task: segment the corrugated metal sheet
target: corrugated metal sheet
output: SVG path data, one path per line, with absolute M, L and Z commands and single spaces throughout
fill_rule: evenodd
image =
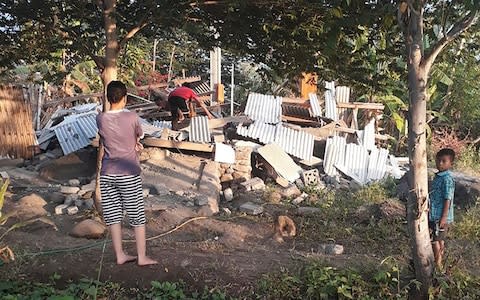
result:
M 387 149 L 382 149 L 375 148 L 371 150 L 368 168 L 368 181 L 373 181 L 382 179 L 385 177 L 387 165 L 387 161 L 389 153 Z
M 56 126 L 54 130 L 63 152 L 66 155 L 70 153 L 74 152 L 87 146 L 90 144 L 90 140 L 83 131 L 80 126 L 77 122 L 64 122 Z
M 335 165 L 344 165 L 346 139 L 343 137 L 335 136 L 327 139 L 324 160 L 323 165 L 325 173 L 330 176 L 334 176 L 339 175 Z
M 325 84 L 326 90 L 324 96 L 325 94 L 325 116 L 330 119 L 336 121 L 338 121 L 338 115 L 335 97 L 335 86 L 333 81 L 331 82 L 326 82 Z
M 283 150 L 289 154 L 301 159 L 306 160 L 311 160 L 313 156 L 314 140 L 314 136 L 310 134 L 303 131 L 295 130 L 287 127 L 279 126 L 276 133 L 275 139 L 275 143 L 279 145 Z
M 256 121 L 248 126 L 244 126 L 240 125 L 237 128 L 237 134 L 246 137 L 259 140 L 261 143 L 266 144 L 273 143 L 275 140 L 276 131 L 278 125 L 272 125 L 261 122 Z
M 79 115 L 76 120 L 76 121 L 82 130 L 85 134 L 87 138 L 95 138 L 97 134 L 98 130 L 98 128 L 96 122 L 96 118 L 97 114 L 95 113 L 89 113 L 87 114 Z
M 155 120 L 152 125 L 158 128 L 164 129 L 162 128 L 172 129 L 172 122 L 170 121 L 159 120 Z
M 192 118 L 190 124 L 189 141 L 193 142 L 206 143 L 210 143 L 211 141 L 210 133 L 208 123 L 208 118 L 205 116 L 199 116 Z
M 368 124 L 365 127 L 363 131 L 362 142 L 363 146 L 367 148 L 365 149 L 371 150 L 375 148 L 375 120 L 373 117 Z
M 310 118 L 311 114 L 310 110 L 307 108 L 303 106 L 291 104 L 282 104 L 282 113 L 283 115 L 292 116 L 298 116 L 303 117 Z
M 351 143 L 346 145 L 345 158 L 344 164 L 346 169 L 347 174 L 361 184 L 367 183 L 368 179 L 368 171 L 369 155 L 368 151 L 365 147 Z
M 310 92 L 309 97 L 311 108 L 311 114 L 309 114 L 313 117 L 321 117 L 322 115 L 321 108 L 319 102 L 318 97 L 316 93 L 311 93 Z
M 245 110 L 245 115 L 249 116 L 252 120 L 264 122 L 264 123 L 275 124 L 281 122 L 282 110 L 282 98 L 269 95 L 265 95 L 254 93 L 250 93 L 247 102 Z
M 335 89 L 335 97 L 336 103 L 348 103 L 350 98 L 350 87 L 342 86 L 337 86 Z M 346 114 L 347 110 L 346 108 L 338 108 L 337 110 L 339 120 L 340 119 L 344 119 Z
M 193 88 L 192 88 L 195 92 L 195 93 L 199 94 L 203 94 L 211 92 L 210 85 L 208 82 L 202 82 L 198 84 L 193 84 Z

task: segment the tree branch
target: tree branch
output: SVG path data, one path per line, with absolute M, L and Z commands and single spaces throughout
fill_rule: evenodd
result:
M 454 40 L 460 35 L 470 28 L 473 25 L 477 18 L 478 10 L 473 10 L 466 16 L 460 21 L 455 24 L 442 39 L 440 39 L 425 58 L 422 63 L 422 65 L 428 73 L 436 58 L 449 43 Z
M 123 38 L 119 43 L 118 50 L 119 51 L 121 51 L 132 37 L 142 29 L 148 24 L 148 15 L 150 14 L 151 10 L 150 8 L 134 27 L 130 29 L 130 30 Z

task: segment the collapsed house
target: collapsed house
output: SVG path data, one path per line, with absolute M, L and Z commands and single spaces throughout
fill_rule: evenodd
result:
M 218 118 L 209 120 L 206 116 L 193 114 L 187 127 L 180 130 L 173 130 L 168 111 L 161 111 L 153 101 L 129 92 L 127 109 L 138 113 L 145 136 L 142 142 L 145 146 L 186 152 L 193 156 L 198 153 L 218 163 L 218 176 L 222 189 L 229 191 L 226 195 L 239 190 L 255 190 L 264 186 L 264 182 L 270 180 L 285 188 L 293 185 L 302 186 L 339 182 L 341 178 L 363 185 L 391 176 L 399 179 L 406 171 L 400 167 L 406 163 L 405 158 L 396 158 L 384 146 L 390 137 L 381 133 L 380 124 L 384 106 L 378 103 L 350 102 L 350 87 L 336 86 L 334 82 L 326 82 L 324 95 L 310 93 L 307 99 L 283 97 L 250 93 L 243 113 L 237 116 L 221 117 L 222 104 L 211 100 L 214 93 L 209 83 L 195 78 L 185 78 L 194 83 L 193 88 L 209 105 L 209 109 L 215 112 Z M 31 139 L 28 147 L 22 144 L 15 147 L 24 149 L 15 153 L 5 144 L 1 145 L 2 154 L 32 158 L 34 153 L 55 153 L 54 157 L 70 154 L 83 148 L 98 146 L 96 116 L 102 109 L 99 94 L 85 95 L 47 101 L 41 101 L 41 92 L 33 93 L 34 105 L 28 105 L 27 96 L 12 89 L 11 94 L 23 99 L 14 102 L 23 106 L 24 116 L 18 119 L 29 126 L 16 126 L 13 131 L 27 131 L 22 135 L 30 135 Z M 159 90 L 158 86 L 153 89 L 154 93 L 165 95 L 170 91 L 166 84 Z

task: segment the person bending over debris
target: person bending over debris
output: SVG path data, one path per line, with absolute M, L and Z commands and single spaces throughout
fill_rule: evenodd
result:
M 139 141 L 143 134 L 138 117 L 135 113 L 124 110 L 127 91 L 125 85 L 119 81 L 112 81 L 107 87 L 107 98 L 111 105 L 111 111 L 97 115 L 97 123 L 99 131 L 100 139 L 104 146 L 104 153 L 100 176 L 100 188 L 104 221 L 109 227 L 117 263 L 119 265 L 136 260 L 139 266 L 157 264 L 158 262 L 146 256 L 146 240 L 145 225 L 146 221 L 144 208 L 142 182 L 140 175 L 141 171 L 138 154 L 142 147 Z M 134 227 L 137 252 L 138 257 L 128 255 L 123 251 L 121 223 L 123 218 L 123 208 L 127 213 L 130 225 Z
M 203 101 L 199 99 L 195 92 L 189 87 L 191 87 L 189 83 L 183 83 L 183 85 L 177 88 L 170 93 L 168 97 L 168 104 L 174 121 L 180 122 L 184 120 L 184 112 L 189 112 L 188 103 L 190 102 L 194 102 L 201 107 L 209 119 L 213 118 L 212 114 L 208 110 L 206 106 Z
M 429 199 L 430 203 L 429 210 L 429 226 L 431 234 L 435 260 L 437 267 L 442 268 L 442 258 L 444 253 L 445 247 L 444 243 L 449 225 L 453 222 L 454 217 L 453 210 L 453 201 L 454 197 L 455 183 L 450 171 L 455 157 L 455 152 L 451 149 L 441 149 L 436 155 L 436 163 L 438 171 L 432 183 L 432 188 Z

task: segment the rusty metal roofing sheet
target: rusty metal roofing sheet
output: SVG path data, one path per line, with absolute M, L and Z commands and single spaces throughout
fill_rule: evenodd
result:
M 74 152 L 87 146 L 90 144 L 90 140 L 83 131 L 80 126 L 78 122 L 65 122 L 56 126 L 54 130 L 63 152 L 66 155 L 70 153 Z
M 275 143 L 279 145 L 283 150 L 289 154 L 301 159 L 306 160 L 311 160 L 313 156 L 314 140 L 314 136 L 306 132 L 292 129 L 287 127 L 279 126 L 276 133 L 275 139 Z
M 269 95 L 264 95 L 256 93 L 250 93 L 247 102 L 245 110 L 245 115 L 249 116 L 252 120 L 261 121 L 265 123 L 276 124 L 281 122 L 282 110 L 281 103 L 282 105 L 282 98 Z
M 321 117 L 322 115 L 321 108 L 319 102 L 318 97 L 316 93 L 310 93 L 309 96 L 310 103 L 311 109 L 310 115 L 313 117 Z
M 210 133 L 208 123 L 208 118 L 205 116 L 198 116 L 192 118 L 190 124 L 189 141 L 193 142 L 206 143 L 210 143 L 211 141 Z

